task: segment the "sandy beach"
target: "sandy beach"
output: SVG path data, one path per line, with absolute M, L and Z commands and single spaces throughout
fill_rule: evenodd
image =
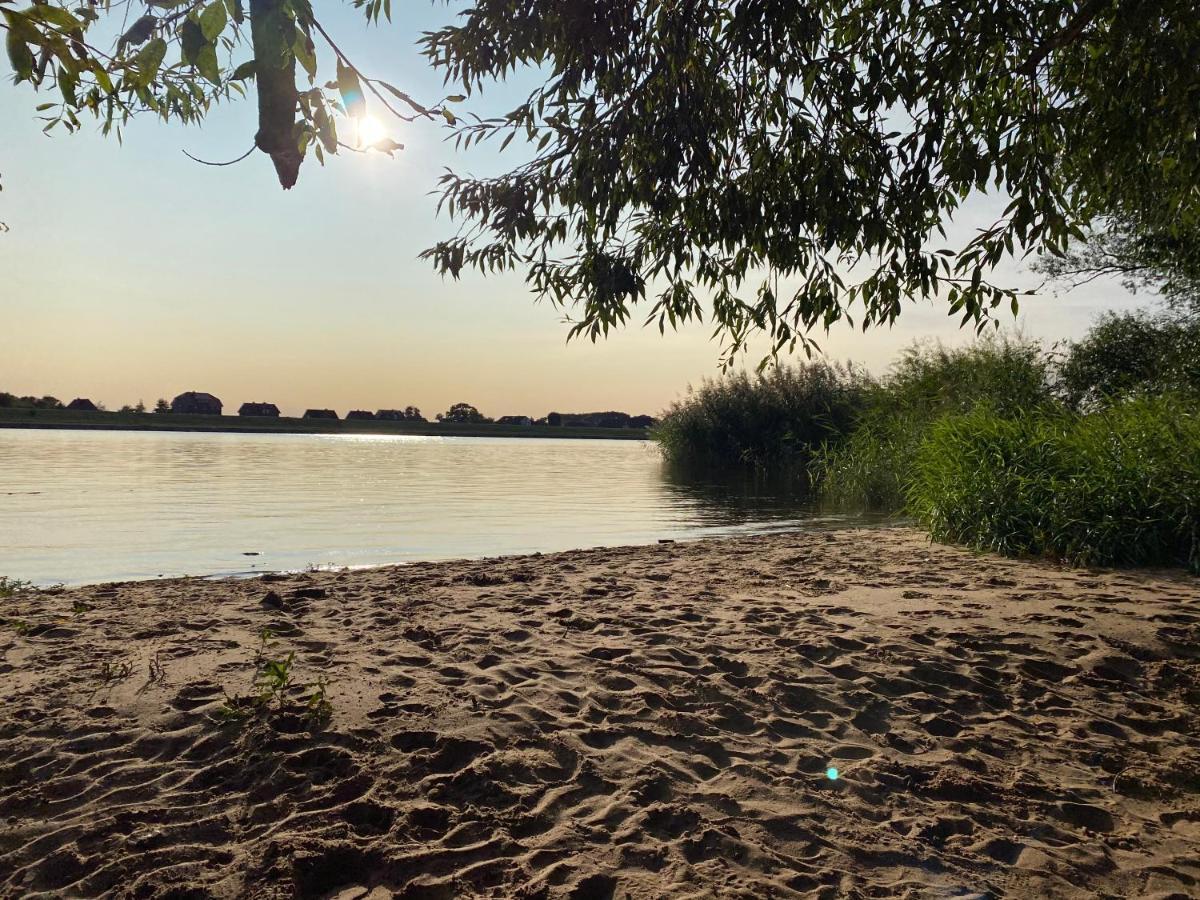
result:
M 241 580 L 162 580 L 26 593 L 0 602 L 0 895 L 71 897 L 601 898 L 720 897 L 1200 897 L 1200 581 L 1180 571 L 1090 571 L 988 557 L 936 545 L 908 528 L 803 533 Z M 255 673 L 292 655 L 284 686 L 274 691 Z

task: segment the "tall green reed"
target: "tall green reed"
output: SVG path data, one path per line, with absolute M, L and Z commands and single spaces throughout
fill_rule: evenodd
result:
M 828 444 L 814 455 L 812 469 L 824 502 L 836 508 L 898 512 L 904 507 L 913 458 L 930 425 L 940 417 L 985 408 L 1002 417 L 1055 408 L 1051 364 L 1038 343 L 1024 339 L 992 336 L 957 349 L 937 344 L 918 345 L 906 350 L 887 376 L 868 392 L 852 433 L 842 443 Z
M 839 441 L 852 426 L 871 382 L 861 370 L 824 363 L 811 363 L 793 366 L 781 366 L 756 375 L 741 372 L 705 382 L 667 410 L 652 433 L 669 463 L 699 466 L 746 467 L 781 470 L 803 468 L 814 450 L 825 443 Z
M 1194 403 L 1172 396 L 1134 400 L 1087 415 L 1037 414 L 1007 418 L 985 409 L 936 421 L 918 447 L 906 495 L 908 511 L 929 530 L 932 538 L 1011 555 L 1049 556 L 1075 564 L 1115 565 L 1182 564 L 1200 571 L 1200 416 Z

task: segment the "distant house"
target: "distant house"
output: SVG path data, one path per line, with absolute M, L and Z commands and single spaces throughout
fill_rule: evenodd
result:
M 238 412 L 238 416 L 280 417 L 280 411 L 274 403 L 246 402 L 241 405 Z
M 374 417 L 379 420 L 398 421 L 402 421 L 405 417 L 403 411 L 392 409 L 381 409 L 376 412 Z
M 361 410 L 353 410 L 347 413 L 346 420 L 372 420 L 376 418 L 375 414 L 369 411 Z
M 69 410 L 84 411 L 98 411 L 97 407 L 90 399 L 84 398 L 76 398 L 69 403 L 66 408 Z
M 303 418 L 308 419 L 338 419 L 338 415 L 334 410 L 326 409 L 309 409 L 304 412 Z
M 221 415 L 223 404 L 219 399 L 209 393 L 189 391 L 175 397 L 171 404 L 172 412 L 178 414 L 194 414 Z
M 523 425 L 527 426 L 533 424 L 533 420 L 531 417 L 522 415 L 508 415 L 499 417 L 496 424 L 507 425 Z

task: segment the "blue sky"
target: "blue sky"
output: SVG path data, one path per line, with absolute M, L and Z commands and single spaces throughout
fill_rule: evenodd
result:
M 458 155 L 435 124 L 388 123 L 393 137 L 407 146 L 395 157 L 346 155 L 321 167 L 307 158 L 295 190 L 280 191 L 269 160 L 259 152 L 232 168 L 207 168 L 185 158 L 182 149 L 209 160 L 235 158 L 250 146 L 256 126 L 253 100 L 222 106 L 200 127 L 186 128 L 146 119 L 129 125 L 122 145 L 88 127 L 81 134 L 44 137 L 33 107 L 44 99 L 10 81 L 7 62 L 0 62 L 0 218 L 12 229 L 0 238 L 0 309 L 10 337 L 0 361 L 0 390 L 103 400 L 111 407 L 194 389 L 213 391 L 232 407 L 246 400 L 272 400 L 289 412 L 312 406 L 371 409 L 417 404 L 429 415 L 458 401 L 472 402 L 491 415 L 608 408 L 655 413 L 700 379 L 717 374 L 719 348 L 703 325 L 665 338 L 637 326 L 600 344 L 567 343 L 561 311 L 534 302 L 519 274 L 443 281 L 416 254 L 453 227 L 435 214 L 434 182 L 445 166 L 486 175 L 521 159 L 517 142 L 499 159 L 491 148 Z M 419 54 L 415 39 L 453 14 L 443 4 L 398 4 L 396 21 L 370 29 L 349 5 L 319 3 L 318 16 L 360 68 L 433 102 L 447 92 Z M 864 335 L 844 328 L 820 339 L 831 358 L 856 360 L 880 372 L 899 349 L 917 339 L 967 340 L 970 335 L 932 304 L 910 306 L 894 328 Z M 1026 300 L 1019 326 L 1030 335 L 1053 340 L 1079 335 L 1100 310 L 1134 305 L 1118 286 L 1097 284 L 1083 292 Z M 484 115 L 508 108 L 530 83 L 533 73 L 458 106 Z M 981 198 L 964 205 L 956 231 L 995 217 L 1004 201 Z M 1008 283 L 1029 287 L 1039 280 L 1014 262 L 1003 271 Z

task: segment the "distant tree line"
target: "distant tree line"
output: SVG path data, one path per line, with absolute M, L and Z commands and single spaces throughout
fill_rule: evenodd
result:
M 604 428 L 647 428 L 657 423 L 656 419 L 647 415 L 633 416 L 627 413 L 615 411 L 580 413 L 569 413 L 551 412 L 541 419 L 525 416 L 504 416 L 497 420 L 485 416 L 469 403 L 456 403 L 445 413 L 440 413 L 436 417 L 439 422 L 483 424 L 497 421 L 501 424 L 515 424 Z
M 435 415 L 435 421 L 454 424 L 487 424 L 569 426 L 600 428 L 649 428 L 658 421 L 649 415 L 633 415 L 617 411 L 578 413 L 551 412 L 542 418 L 520 415 L 501 416 L 498 420 L 484 415 L 472 404 L 461 402 L 453 404 L 446 412 Z M 52 396 L 36 397 L 0 392 L 0 408 L 18 408 L 36 410 L 76 409 L 107 411 L 102 403 L 76 399 L 69 405 Z M 409 405 L 402 409 L 381 409 L 373 413 L 365 410 L 352 410 L 345 415 L 347 420 L 373 420 L 423 423 L 428 421 L 416 406 Z M 197 397 L 208 398 L 212 396 L 189 392 L 176 398 L 174 402 L 161 398 L 154 403 L 153 412 L 162 415 L 174 412 L 203 413 L 210 412 L 207 408 L 193 407 Z M 275 404 L 249 403 L 243 405 L 239 415 L 278 416 L 279 412 Z M 309 409 L 303 418 L 338 419 L 337 412 L 325 409 Z M 124 404 L 118 411 L 125 414 L 142 414 L 148 412 L 145 403 L 140 399 L 136 404 Z M 211 397 L 215 414 L 220 414 L 220 401 Z
M 610 428 L 645 428 L 656 424 L 656 419 L 647 415 L 633 416 L 623 412 L 608 411 L 604 412 L 578 413 L 566 413 L 550 412 L 543 422 L 551 426 L 559 425 Z
M 64 409 L 64 404 L 55 397 L 49 395 L 39 398 L 31 396 L 19 396 L 6 392 L 0 392 L 0 408 L 54 409 Z
M 463 402 L 452 404 L 447 412 L 437 414 L 436 418 L 439 422 L 480 424 L 493 423 L 492 419 L 483 415 L 473 405 Z

